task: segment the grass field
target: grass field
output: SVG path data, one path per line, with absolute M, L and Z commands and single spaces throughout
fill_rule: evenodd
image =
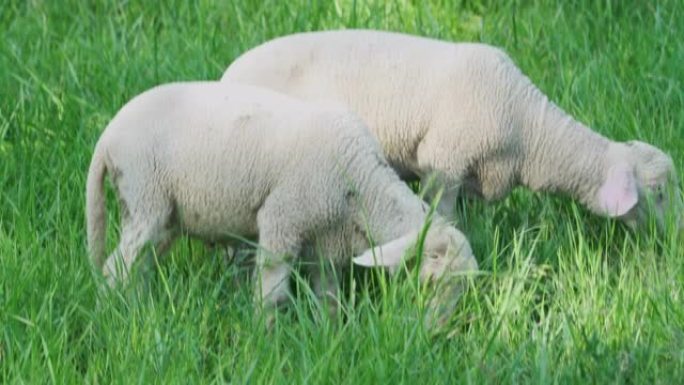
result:
M 249 287 L 235 283 L 236 269 L 197 242 L 180 241 L 152 276 L 149 287 L 135 283 L 129 291 L 98 297 L 85 250 L 83 196 L 86 171 L 95 141 L 113 114 L 131 97 L 156 84 L 177 80 L 218 79 L 227 65 L 245 49 L 269 38 L 298 31 L 354 27 L 395 30 L 452 40 L 482 41 L 504 47 L 536 84 L 563 108 L 598 131 L 617 140 L 642 139 L 671 153 L 680 171 L 684 155 L 684 3 L 680 0 L 655 2 L 603 1 L 417 1 L 160 1 L 79 1 L 3 0 L 0 13 L 0 384 L 36 383 L 304 383 L 393 384 L 478 383 L 684 383 L 684 241 L 672 232 L 660 238 L 632 234 L 619 224 L 596 217 L 566 199 L 517 191 L 501 203 L 463 203 L 459 225 L 470 238 L 484 274 L 466 295 L 445 332 L 435 334 L 421 326 L 416 292 L 410 279 L 399 279 L 384 288 L 382 280 L 356 280 L 348 292 L 345 323 L 321 322 L 305 287 L 298 291 L 301 297 L 270 333 L 262 333 L 252 309 Z M 111 204 L 110 224 L 115 224 L 116 212 Z M 117 240 L 111 226 L 109 248 Z

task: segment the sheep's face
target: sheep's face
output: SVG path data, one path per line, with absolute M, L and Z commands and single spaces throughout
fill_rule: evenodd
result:
M 469 243 L 465 236 L 453 226 L 438 221 L 428 230 L 423 243 L 421 263 L 419 272 L 421 281 L 433 284 L 435 289 L 427 305 L 424 321 L 425 326 L 429 329 L 434 329 L 444 325 L 451 315 L 464 291 L 466 283 L 462 275 L 478 270 L 478 265 L 474 257 Z M 364 252 L 361 256 L 354 258 L 354 263 L 363 266 L 380 266 L 388 268 L 390 272 L 396 271 L 405 257 L 415 257 L 419 231 L 414 231 L 404 236 Z
M 420 268 L 420 276 L 422 281 L 431 281 L 446 276 L 462 274 L 464 272 L 477 270 L 478 266 L 476 260 L 473 255 L 469 242 L 463 234 L 452 226 L 447 225 L 432 227 L 426 235 L 423 246 L 422 261 Z
M 647 228 L 651 221 L 655 222 L 658 229 L 664 230 L 669 222 L 676 223 L 680 230 L 684 228 L 684 219 L 681 214 L 684 206 L 678 184 L 678 180 L 672 159 L 666 154 L 655 147 L 643 142 L 632 141 L 622 144 L 617 144 L 609 150 L 607 179 L 599 192 L 599 198 L 603 211 L 609 216 L 618 218 L 634 229 Z
M 463 279 L 465 274 L 474 272 L 478 269 L 478 265 L 474 257 L 469 243 L 463 234 L 452 226 L 445 225 L 431 228 L 427 234 L 424 242 L 422 260 L 420 268 L 420 277 L 422 282 L 429 282 L 434 285 L 434 290 L 427 304 L 424 321 L 426 329 L 438 330 L 445 325 L 452 315 L 467 286 L 467 281 Z
M 449 276 L 477 269 L 477 264 L 468 241 L 462 233 L 452 226 L 444 224 L 436 224 L 429 229 L 424 239 L 420 269 L 420 277 L 424 282 L 436 280 L 444 276 Z M 366 251 L 354 259 L 354 264 L 370 267 L 375 266 L 388 268 L 391 273 L 395 272 L 405 258 L 415 257 L 416 245 L 419 238 L 419 231 L 413 231 L 408 234 Z
M 672 159 L 666 154 L 660 150 L 643 142 L 634 141 L 627 144 L 632 149 L 635 165 L 635 171 L 639 192 L 639 202 L 631 216 L 632 226 L 646 224 L 653 218 L 660 229 L 664 229 L 668 221 L 673 220 L 682 228 L 682 203 L 678 183 L 677 174 Z

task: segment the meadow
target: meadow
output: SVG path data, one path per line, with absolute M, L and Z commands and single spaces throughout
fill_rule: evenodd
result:
M 470 287 L 444 331 L 425 330 L 420 321 L 422 292 L 407 275 L 390 280 L 372 273 L 342 275 L 346 292 L 343 318 L 336 321 L 321 317 L 305 283 L 299 282 L 298 298 L 270 332 L 264 332 L 252 308 L 251 291 L 238 267 L 197 241 L 181 240 L 150 275 L 149 286 L 136 282 L 127 290 L 99 295 L 85 249 L 84 202 L 85 176 L 95 142 L 113 114 L 131 97 L 159 83 L 185 80 L 218 79 L 229 63 L 246 49 L 274 37 L 299 31 L 345 28 L 368 28 L 399 31 L 455 41 L 479 41 L 501 46 L 547 95 L 579 120 L 615 140 L 640 139 L 670 152 L 681 175 L 684 158 L 684 8 L 682 0 L 642 1 L 489 1 L 467 0 L 393 1 L 320 0 L 258 1 L 84 1 L 4 0 L 0 8 L 0 384 L 261 383 L 433 384 L 442 383 L 682 383 L 684 379 L 684 240 L 676 232 L 635 234 L 617 222 L 598 218 L 565 197 L 535 194 L 520 189 L 497 203 L 461 202 L 458 226 L 469 236 L 483 273 Z M 111 193 L 108 248 L 115 246 L 117 213 Z

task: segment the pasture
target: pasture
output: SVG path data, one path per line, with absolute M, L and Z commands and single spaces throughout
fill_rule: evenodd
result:
M 649 2 L 592 1 L 382 1 L 376 0 L 200 1 L 25 1 L 5 0 L 0 8 L 0 383 L 184 384 L 189 383 L 345 383 L 349 384 L 526 383 L 681 383 L 684 378 L 684 238 L 672 230 L 661 236 L 633 233 L 617 222 L 598 218 L 567 198 L 517 190 L 500 203 L 460 202 L 458 227 L 469 237 L 483 273 L 464 295 L 446 329 L 436 332 L 422 328 L 420 305 L 423 293 L 407 275 L 391 279 L 370 273 L 341 275 L 345 291 L 343 320 L 322 318 L 306 284 L 299 280 L 296 303 L 280 316 L 274 329 L 265 334 L 254 314 L 250 289 L 238 265 L 227 263 L 218 252 L 196 241 L 182 240 L 158 264 L 147 285 L 136 281 L 128 290 L 98 295 L 85 248 L 84 194 L 86 173 L 95 141 L 113 115 L 128 99 L 155 85 L 171 81 L 218 79 L 230 62 L 242 52 L 270 38 L 299 31 L 345 28 L 367 28 L 400 31 L 454 41 L 478 41 L 500 46 L 549 97 L 583 123 L 616 140 L 641 139 L 670 152 L 681 175 L 684 168 L 684 3 L 680 0 Z M 110 190 L 108 251 L 117 241 L 115 202 Z

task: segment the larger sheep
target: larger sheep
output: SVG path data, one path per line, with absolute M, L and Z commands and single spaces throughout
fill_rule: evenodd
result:
M 380 142 L 389 162 L 402 177 L 436 178 L 447 191 L 439 209 L 443 214 L 451 215 L 455 195 L 460 191 L 490 200 L 502 198 L 515 186 L 522 185 L 536 191 L 560 192 L 577 199 L 592 211 L 603 216 L 618 217 L 633 226 L 647 221 L 652 213 L 661 225 L 672 195 L 678 197 L 676 174 L 670 157 L 651 145 L 637 141 L 622 143 L 611 141 L 575 120 L 550 101 L 516 66 L 502 50 L 483 44 L 464 43 L 458 44 L 396 33 L 358 30 L 346 30 L 295 34 L 275 39 L 246 52 L 230 65 L 221 79 L 263 86 L 305 99 L 334 101 L 345 104 L 363 119 Z
M 354 260 L 362 265 L 398 266 L 405 251 L 413 246 L 428 215 L 427 207 L 398 177 L 383 158 L 378 144 L 361 120 L 351 113 L 333 106 L 305 103 L 274 92 L 244 85 L 227 85 L 217 82 L 195 82 L 160 86 L 135 97 L 116 114 L 97 143 L 88 174 L 86 197 L 88 242 L 94 265 L 102 269 L 110 284 L 124 280 L 142 247 L 150 243 L 162 254 L 179 234 L 186 233 L 210 242 L 224 242 L 235 237 L 258 237 L 259 247 L 256 263 L 260 278 L 256 282 L 256 297 L 269 309 L 288 298 L 291 263 L 309 245 L 329 245 L 322 253 L 340 263 L 347 250 L 360 256 Z M 471 249 L 463 234 L 437 216 L 425 236 L 424 259 L 418 270 L 425 281 L 478 268 Z M 104 179 L 108 172 L 113 183 L 120 206 L 122 225 L 119 245 L 105 262 L 105 210 Z M 322 273 L 313 277 L 319 295 L 329 294 L 336 286 L 324 281 Z M 381 246 L 370 250 L 369 235 Z

